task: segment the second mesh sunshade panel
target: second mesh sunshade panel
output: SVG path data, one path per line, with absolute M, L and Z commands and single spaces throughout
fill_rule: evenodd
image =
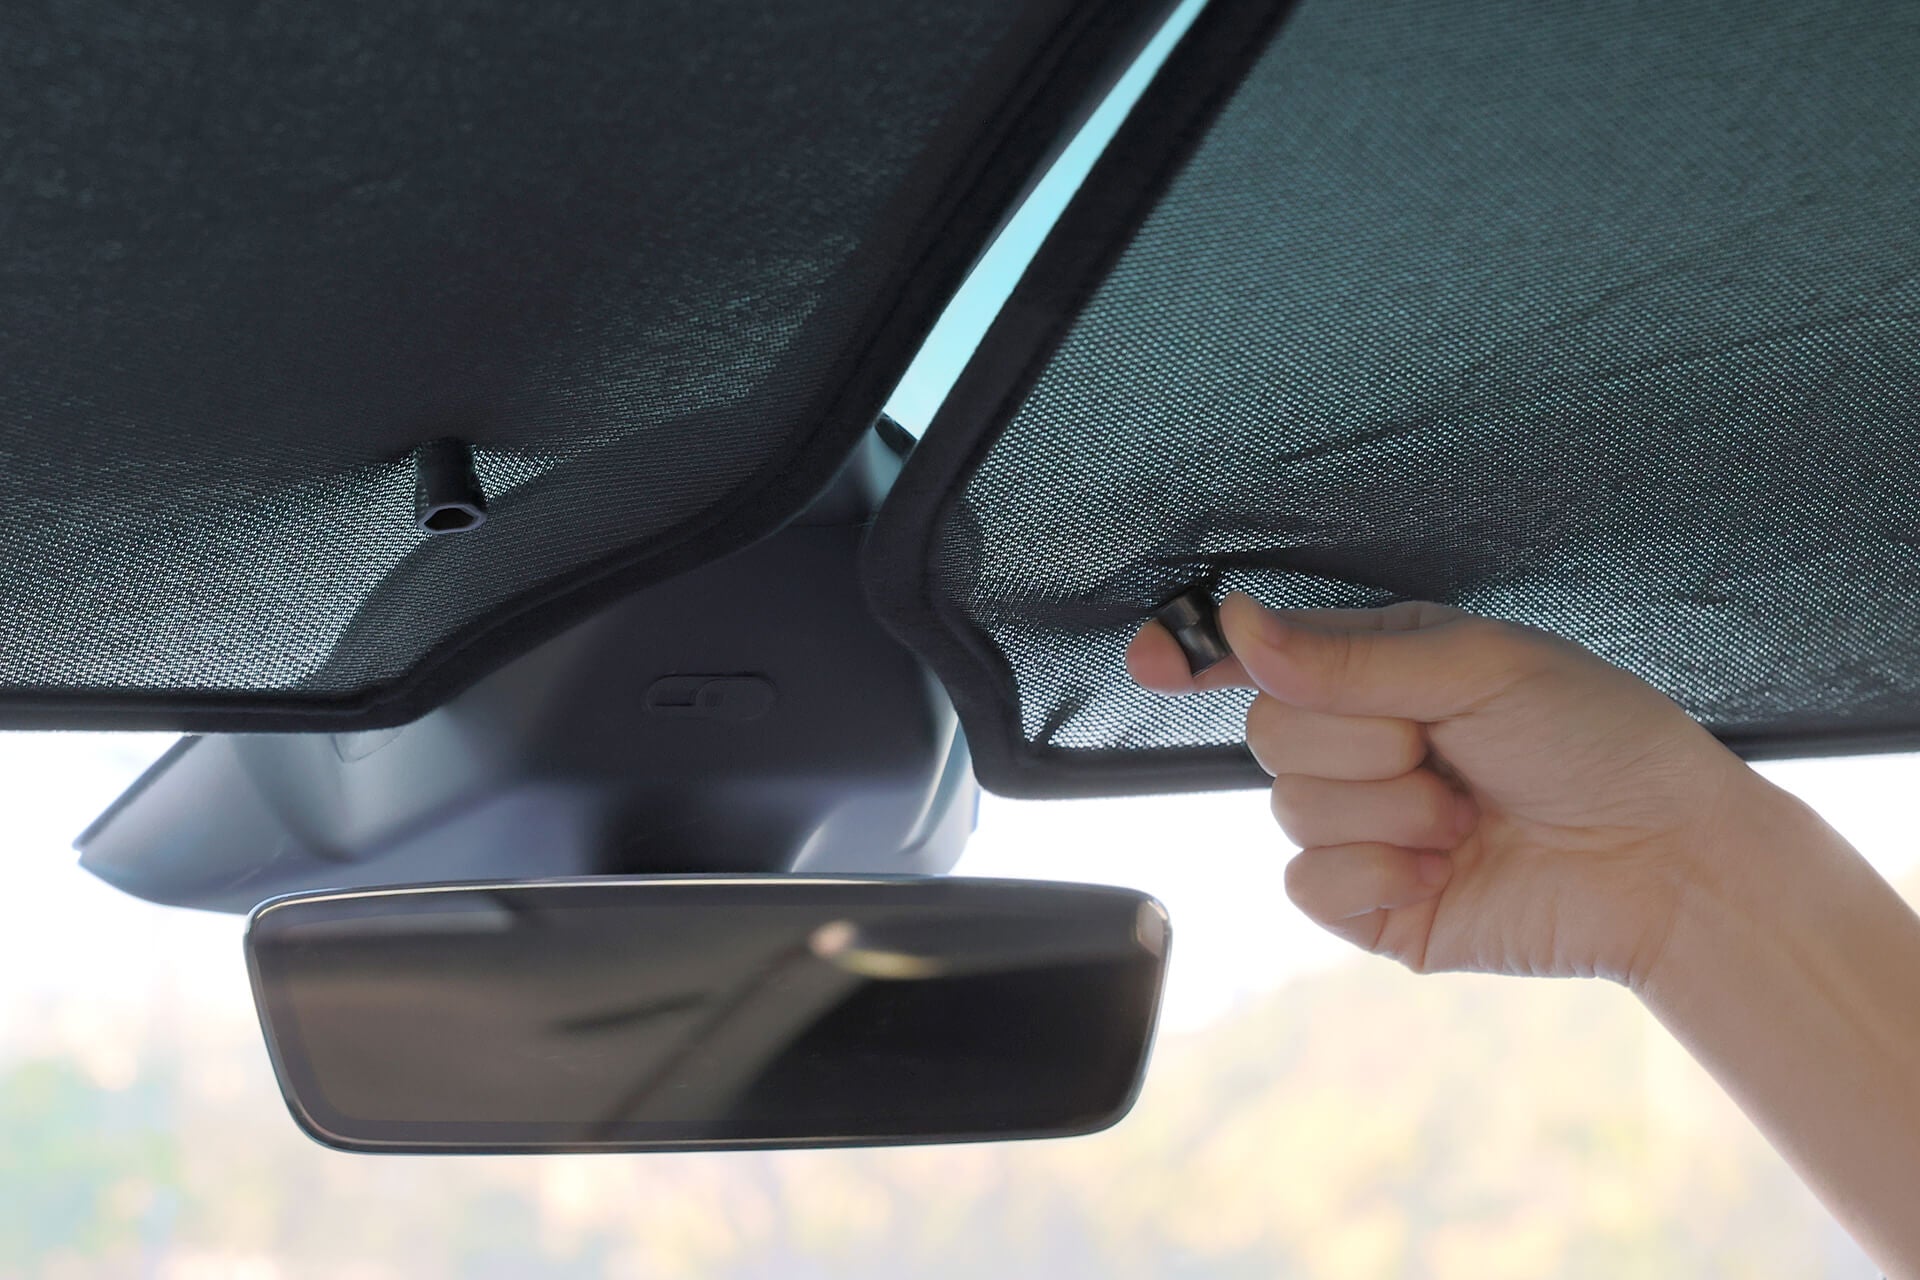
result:
M 1647 678 L 1747 754 L 1812 754 L 1920 741 L 1920 106 L 1920 11 L 1903 3 L 1668 4 L 1306 0 L 1277 24 L 1277 5 L 1211 5 L 1092 175 L 921 445 L 871 541 L 872 587 L 892 625 L 936 664 L 961 705 L 984 782 L 1001 791 L 1052 795 L 1239 785 L 1261 778 L 1238 745 L 1247 693 L 1164 700 L 1132 688 L 1121 665 L 1125 642 L 1153 607 L 1197 579 L 1283 606 L 1356 607 L 1424 597 L 1558 631 Z M 1128 218 L 1118 248 L 1100 251 L 1098 228 Z M 1249 68 L 1244 48 L 1264 21 L 1273 33 Z

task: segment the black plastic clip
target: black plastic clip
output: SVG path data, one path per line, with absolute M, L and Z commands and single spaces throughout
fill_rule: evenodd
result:
M 467 532 L 480 527 L 487 519 L 485 496 L 475 474 L 471 446 L 459 439 L 438 439 L 419 446 L 415 453 L 416 477 L 416 523 L 420 530 L 431 535 Z
M 1196 676 L 1230 656 L 1230 650 L 1219 627 L 1216 601 L 1205 587 L 1195 586 L 1175 597 L 1152 615 L 1170 632 L 1186 657 L 1191 674 Z

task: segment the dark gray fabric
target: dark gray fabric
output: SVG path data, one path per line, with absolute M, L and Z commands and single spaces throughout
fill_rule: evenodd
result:
M 1248 694 L 1166 700 L 1135 691 L 1120 667 L 1124 643 L 1155 606 L 1200 577 L 1284 606 L 1370 606 L 1416 596 L 1539 625 L 1580 641 L 1666 690 L 1719 733 L 1742 743 L 1920 732 L 1920 9 L 1899 0 L 1542 4 L 1532 0 L 1305 0 L 1084 308 L 1009 422 L 934 424 L 999 438 L 955 484 L 927 571 L 939 611 L 905 628 L 985 638 L 984 662 L 943 662 L 943 677 L 999 696 L 1002 663 L 1016 702 L 998 725 L 968 724 L 1038 763 L 1085 756 L 1078 790 L 1098 789 L 1099 761 L 1130 755 L 1128 790 L 1151 786 L 1143 759 L 1238 740 Z M 1247 778 L 1238 752 L 1220 751 L 1222 781 Z
M 1071 0 L 828 0 L 800 5 L 724 0 L 585 5 L 544 0 L 111 4 L 98 0 L 29 0 L 0 14 L 0 700 L 128 693 L 350 698 L 404 679 L 447 638 L 623 549 L 678 536 L 753 482 L 777 487 L 817 431 L 843 456 L 903 366 L 871 372 L 856 403 L 836 402 L 904 289 L 952 286 L 917 276 L 930 254 L 968 255 L 939 234 L 979 172 L 1048 145 L 1032 138 L 998 157 L 1030 72 L 1092 20 L 1110 44 L 1126 3 L 1089 20 Z M 410 450 L 438 436 L 472 440 L 491 518 L 475 533 L 430 539 L 414 530 Z M 770 525 L 805 501 L 804 490 L 733 521 Z M 998 212 L 963 223 L 976 249 Z M 895 320 L 930 324 L 938 296 Z M 1087 87 L 1086 65 L 1051 72 Z

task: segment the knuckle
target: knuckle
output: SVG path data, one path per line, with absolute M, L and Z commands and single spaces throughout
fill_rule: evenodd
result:
M 1517 645 L 1520 641 L 1519 628 L 1514 624 L 1501 620 L 1474 615 L 1463 618 L 1457 625 L 1460 638 L 1473 644 L 1476 648 L 1493 649 L 1503 649 Z
M 1464 610 L 1454 606 L 1431 601 L 1418 601 L 1416 607 L 1420 627 L 1428 627 L 1459 620 L 1468 616 Z
M 1273 805 L 1277 809 L 1296 810 L 1310 787 L 1309 780 L 1300 775 L 1290 774 L 1282 774 L 1275 778 L 1271 787 Z
M 1322 913 L 1316 889 L 1319 881 L 1317 859 L 1310 851 L 1295 856 L 1287 864 L 1284 871 L 1284 887 L 1288 897 L 1297 907 L 1310 916 L 1318 918 Z
M 1245 717 L 1245 727 L 1249 737 L 1266 734 L 1277 725 L 1277 714 L 1282 708 L 1282 704 L 1268 694 L 1261 693 L 1256 695 L 1248 707 Z
M 1415 630 L 1430 626 L 1453 615 L 1454 611 L 1445 606 L 1422 600 L 1408 600 L 1392 603 L 1381 610 L 1382 630 Z
M 1394 779 L 1376 785 L 1376 798 L 1383 810 L 1393 813 L 1404 823 L 1409 822 L 1423 824 L 1441 811 L 1447 788 L 1435 773 L 1426 768 L 1417 768 Z
M 1550 665 L 1560 658 L 1567 643 L 1551 633 L 1520 623 L 1481 617 L 1471 617 L 1460 623 L 1462 639 L 1470 644 L 1470 652 L 1477 652 L 1505 670 L 1529 670 Z
M 1452 791 L 1438 774 L 1428 769 L 1419 769 L 1406 776 L 1416 789 L 1420 811 L 1424 814 L 1439 814 L 1451 802 Z
M 1310 633 L 1310 638 L 1302 640 L 1293 651 L 1300 663 L 1299 679 L 1286 692 L 1286 701 L 1297 708 L 1326 715 L 1341 701 L 1342 694 L 1360 674 L 1360 657 L 1354 633 L 1340 630 L 1318 630 Z
M 1283 730 L 1280 724 L 1282 705 L 1268 695 L 1263 694 L 1256 697 L 1248 708 L 1245 719 L 1245 742 L 1255 758 L 1271 776 L 1279 771 L 1276 766 L 1277 750 L 1283 737 Z
M 1310 780 L 1294 775 L 1283 774 L 1275 778 L 1270 794 L 1270 810 L 1275 820 L 1287 836 L 1297 843 L 1305 843 L 1313 824 L 1311 798 L 1313 788 Z
M 1377 748 L 1382 768 L 1388 770 L 1385 777 L 1397 777 L 1416 769 L 1427 758 L 1428 746 L 1423 729 L 1415 722 L 1404 720 L 1381 721 L 1380 738 Z
M 1418 833 L 1426 844 L 1439 845 L 1449 843 L 1448 838 L 1453 821 L 1454 801 L 1451 791 L 1437 779 L 1429 775 L 1423 783 L 1417 808 L 1418 818 Z
M 1480 617 L 1469 617 L 1460 622 L 1453 637 L 1452 662 L 1460 676 L 1489 691 L 1509 687 L 1514 683 L 1542 673 L 1560 660 L 1548 634 L 1515 623 Z

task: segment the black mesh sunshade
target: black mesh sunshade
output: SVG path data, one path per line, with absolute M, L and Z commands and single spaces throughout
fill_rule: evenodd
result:
M 1134 691 L 1121 669 L 1124 643 L 1154 606 L 1196 580 L 1286 606 L 1372 606 L 1418 596 L 1555 630 L 1642 674 L 1747 754 L 1818 753 L 1920 742 L 1920 7 L 1901 0 L 1784 3 L 1304 0 L 1267 41 L 1278 7 L 1216 0 L 1169 62 L 1039 256 L 911 462 L 869 545 L 881 608 L 958 695 L 984 782 L 1003 791 L 1054 794 L 1231 785 L 1260 779 L 1236 741 L 1247 694 L 1164 700 Z
M 118 4 L 94 0 L 24 0 L 0 12 L 0 598 L 0 724 L 259 729 L 367 726 L 404 720 L 608 598 L 742 545 L 781 523 L 818 490 L 872 421 L 942 305 L 1045 156 L 1146 36 L 1163 0 L 669 0 L 603 5 L 537 0 Z M 413 450 L 443 436 L 470 441 L 491 518 L 473 532 L 433 538 L 415 530 Z

